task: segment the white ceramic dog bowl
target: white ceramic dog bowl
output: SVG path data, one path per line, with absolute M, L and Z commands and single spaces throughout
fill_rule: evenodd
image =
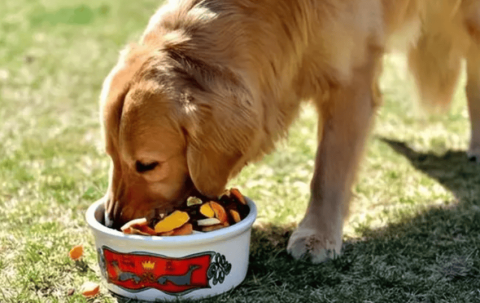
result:
M 131 235 L 127 235 L 103 225 L 104 211 L 104 204 L 102 200 L 93 203 L 87 210 L 86 219 L 94 235 L 98 261 L 102 275 L 106 280 L 108 289 L 116 296 L 120 298 L 147 301 L 173 301 L 179 298 L 199 299 L 224 293 L 239 285 L 245 278 L 248 266 L 251 229 L 257 215 L 256 205 L 250 199 L 246 198 L 250 209 L 248 216 L 238 223 L 223 229 L 194 235 L 167 237 Z

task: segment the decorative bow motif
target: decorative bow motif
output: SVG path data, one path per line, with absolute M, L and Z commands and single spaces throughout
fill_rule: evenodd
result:
M 225 276 L 229 274 L 231 270 L 231 264 L 227 261 L 226 260 L 225 256 L 217 252 L 214 256 L 212 261 L 208 269 L 207 274 L 207 278 L 212 280 L 213 286 L 220 282 L 220 284 L 224 282 Z

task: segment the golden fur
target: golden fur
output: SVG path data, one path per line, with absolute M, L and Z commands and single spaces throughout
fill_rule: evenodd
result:
M 411 71 L 417 83 L 420 97 L 428 106 L 447 105 L 456 85 L 462 59 L 467 59 L 468 79 L 467 91 L 472 122 L 471 155 L 480 155 L 480 1 L 476 0 L 206 0 L 169 1 L 152 17 L 139 43 L 131 45 L 123 51 L 117 64 L 105 81 L 101 99 L 102 120 L 107 151 L 113 161 L 109 187 L 106 198 L 108 224 L 120 224 L 135 217 L 152 216 L 157 212 L 167 210 L 196 190 L 207 196 L 219 195 L 228 181 L 246 165 L 272 151 L 276 141 L 285 136 L 289 126 L 297 116 L 302 101 L 312 101 L 319 113 L 318 135 L 319 143 L 311 188 L 312 194 L 305 217 L 289 241 L 288 250 L 296 258 L 307 256 L 314 262 L 321 262 L 341 250 L 343 221 L 348 211 L 349 193 L 375 111 L 381 98 L 377 83 L 384 53 L 392 48 L 401 48 L 407 51 Z

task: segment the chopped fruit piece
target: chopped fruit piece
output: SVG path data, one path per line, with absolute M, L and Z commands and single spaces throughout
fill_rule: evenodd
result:
M 247 205 L 247 203 L 244 197 L 237 188 L 232 188 L 230 191 L 233 196 L 241 203 L 244 205 Z
M 232 209 L 231 211 L 230 209 L 230 213 L 235 223 L 237 223 L 241 221 L 241 219 L 240 214 L 236 211 Z
M 198 226 L 209 226 L 219 224 L 221 223 L 221 221 L 215 218 L 208 218 L 206 219 L 198 220 L 197 222 Z
M 78 260 L 83 256 L 84 248 L 83 250 L 83 245 L 75 245 L 69 252 L 69 256 L 73 261 Z
M 207 226 L 206 226 L 201 229 L 205 232 L 212 231 L 224 228 L 226 227 L 221 224 L 215 224 L 217 225 Z
M 89 298 L 96 296 L 99 293 L 100 289 L 100 285 L 96 283 L 92 282 L 87 282 L 83 284 L 81 288 L 81 292 L 84 297 Z
M 138 232 L 140 232 L 140 231 L 132 227 L 126 227 L 128 228 L 123 228 L 122 231 L 123 233 L 128 234 L 134 234 Z
M 149 236 L 175 236 L 195 234 L 227 227 L 241 221 L 248 215 L 249 207 L 246 199 L 237 188 L 232 188 L 224 191 L 217 199 L 211 200 L 204 196 L 191 196 L 177 208 L 154 209 L 154 217 L 150 219 L 144 218 L 135 219 L 125 224 L 120 228 L 125 234 Z
M 177 210 L 157 223 L 155 226 L 155 232 L 158 233 L 168 232 L 180 227 L 189 221 L 190 218 L 187 212 L 179 211 Z
M 153 234 L 152 234 L 148 232 L 143 231 L 143 227 L 140 228 L 142 229 L 138 229 L 133 227 L 130 227 L 126 229 L 125 228 L 123 232 L 126 234 L 138 235 L 142 235 L 147 236 L 156 235 L 156 234 L 153 230 Z
M 215 215 L 215 213 L 210 203 L 208 202 L 204 204 L 200 207 L 200 213 L 204 215 L 205 217 L 209 218 L 213 218 Z
M 193 229 L 193 228 L 192 224 L 188 223 L 186 224 L 185 224 L 181 227 L 177 229 L 175 229 L 172 235 L 173 236 L 188 235 L 192 233 Z
M 130 228 L 140 229 L 139 228 L 139 226 L 147 226 L 148 224 L 148 222 L 146 218 L 137 218 L 139 219 L 135 219 L 128 222 L 121 227 L 121 230 L 124 231 Z
M 159 236 L 170 236 L 174 234 L 174 230 L 170 230 L 172 231 L 164 232 L 157 234 Z
M 121 227 L 121 230 L 126 234 L 149 235 L 156 235 L 155 231 L 148 226 L 148 222 L 146 218 L 138 218 L 140 219 L 135 219 L 128 222 Z
M 156 235 L 156 234 L 155 230 L 150 227 L 146 225 L 144 226 L 140 226 L 139 229 L 140 231 L 149 235 Z
M 195 197 L 192 196 L 187 199 L 187 205 L 188 207 L 196 205 L 200 205 L 204 202 L 199 198 Z
M 223 206 L 216 202 L 213 201 L 209 202 L 209 203 L 215 214 L 215 217 L 221 221 L 222 223 L 228 221 L 228 217 Z

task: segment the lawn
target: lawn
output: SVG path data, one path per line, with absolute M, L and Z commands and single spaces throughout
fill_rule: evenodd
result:
M 401 57 L 391 56 L 386 59 L 386 69 L 382 80 L 385 102 L 378 116 L 355 187 L 350 218 L 346 225 L 343 257 L 328 263 L 316 265 L 291 260 L 285 250 L 288 237 L 305 210 L 316 145 L 315 114 L 312 108 L 305 107 L 300 118 L 291 130 L 288 140 L 279 144 L 278 151 L 257 164 L 248 167 L 232 183 L 258 203 L 259 215 L 252 236 L 250 264 L 247 278 L 238 288 L 209 302 L 480 302 L 480 165 L 468 162 L 465 152 L 468 142 L 469 128 L 464 90 L 459 89 L 448 114 L 431 116 L 418 114 L 408 79 L 402 70 Z M 101 281 L 91 234 L 84 220 L 84 212 L 91 203 L 104 194 L 107 184 L 108 159 L 103 151 L 98 118 L 98 97 L 103 79 L 117 59 L 119 49 L 128 42 L 137 40 L 159 3 L 153 0 L 122 1 L 106 0 L 7 0 L 0 3 L 0 302 L 86 302 L 77 290 L 84 281 Z M 69 248 L 82 243 L 86 250 L 84 261 L 76 264 L 68 258 Z M 102 284 L 102 293 L 94 302 L 116 302 Z

